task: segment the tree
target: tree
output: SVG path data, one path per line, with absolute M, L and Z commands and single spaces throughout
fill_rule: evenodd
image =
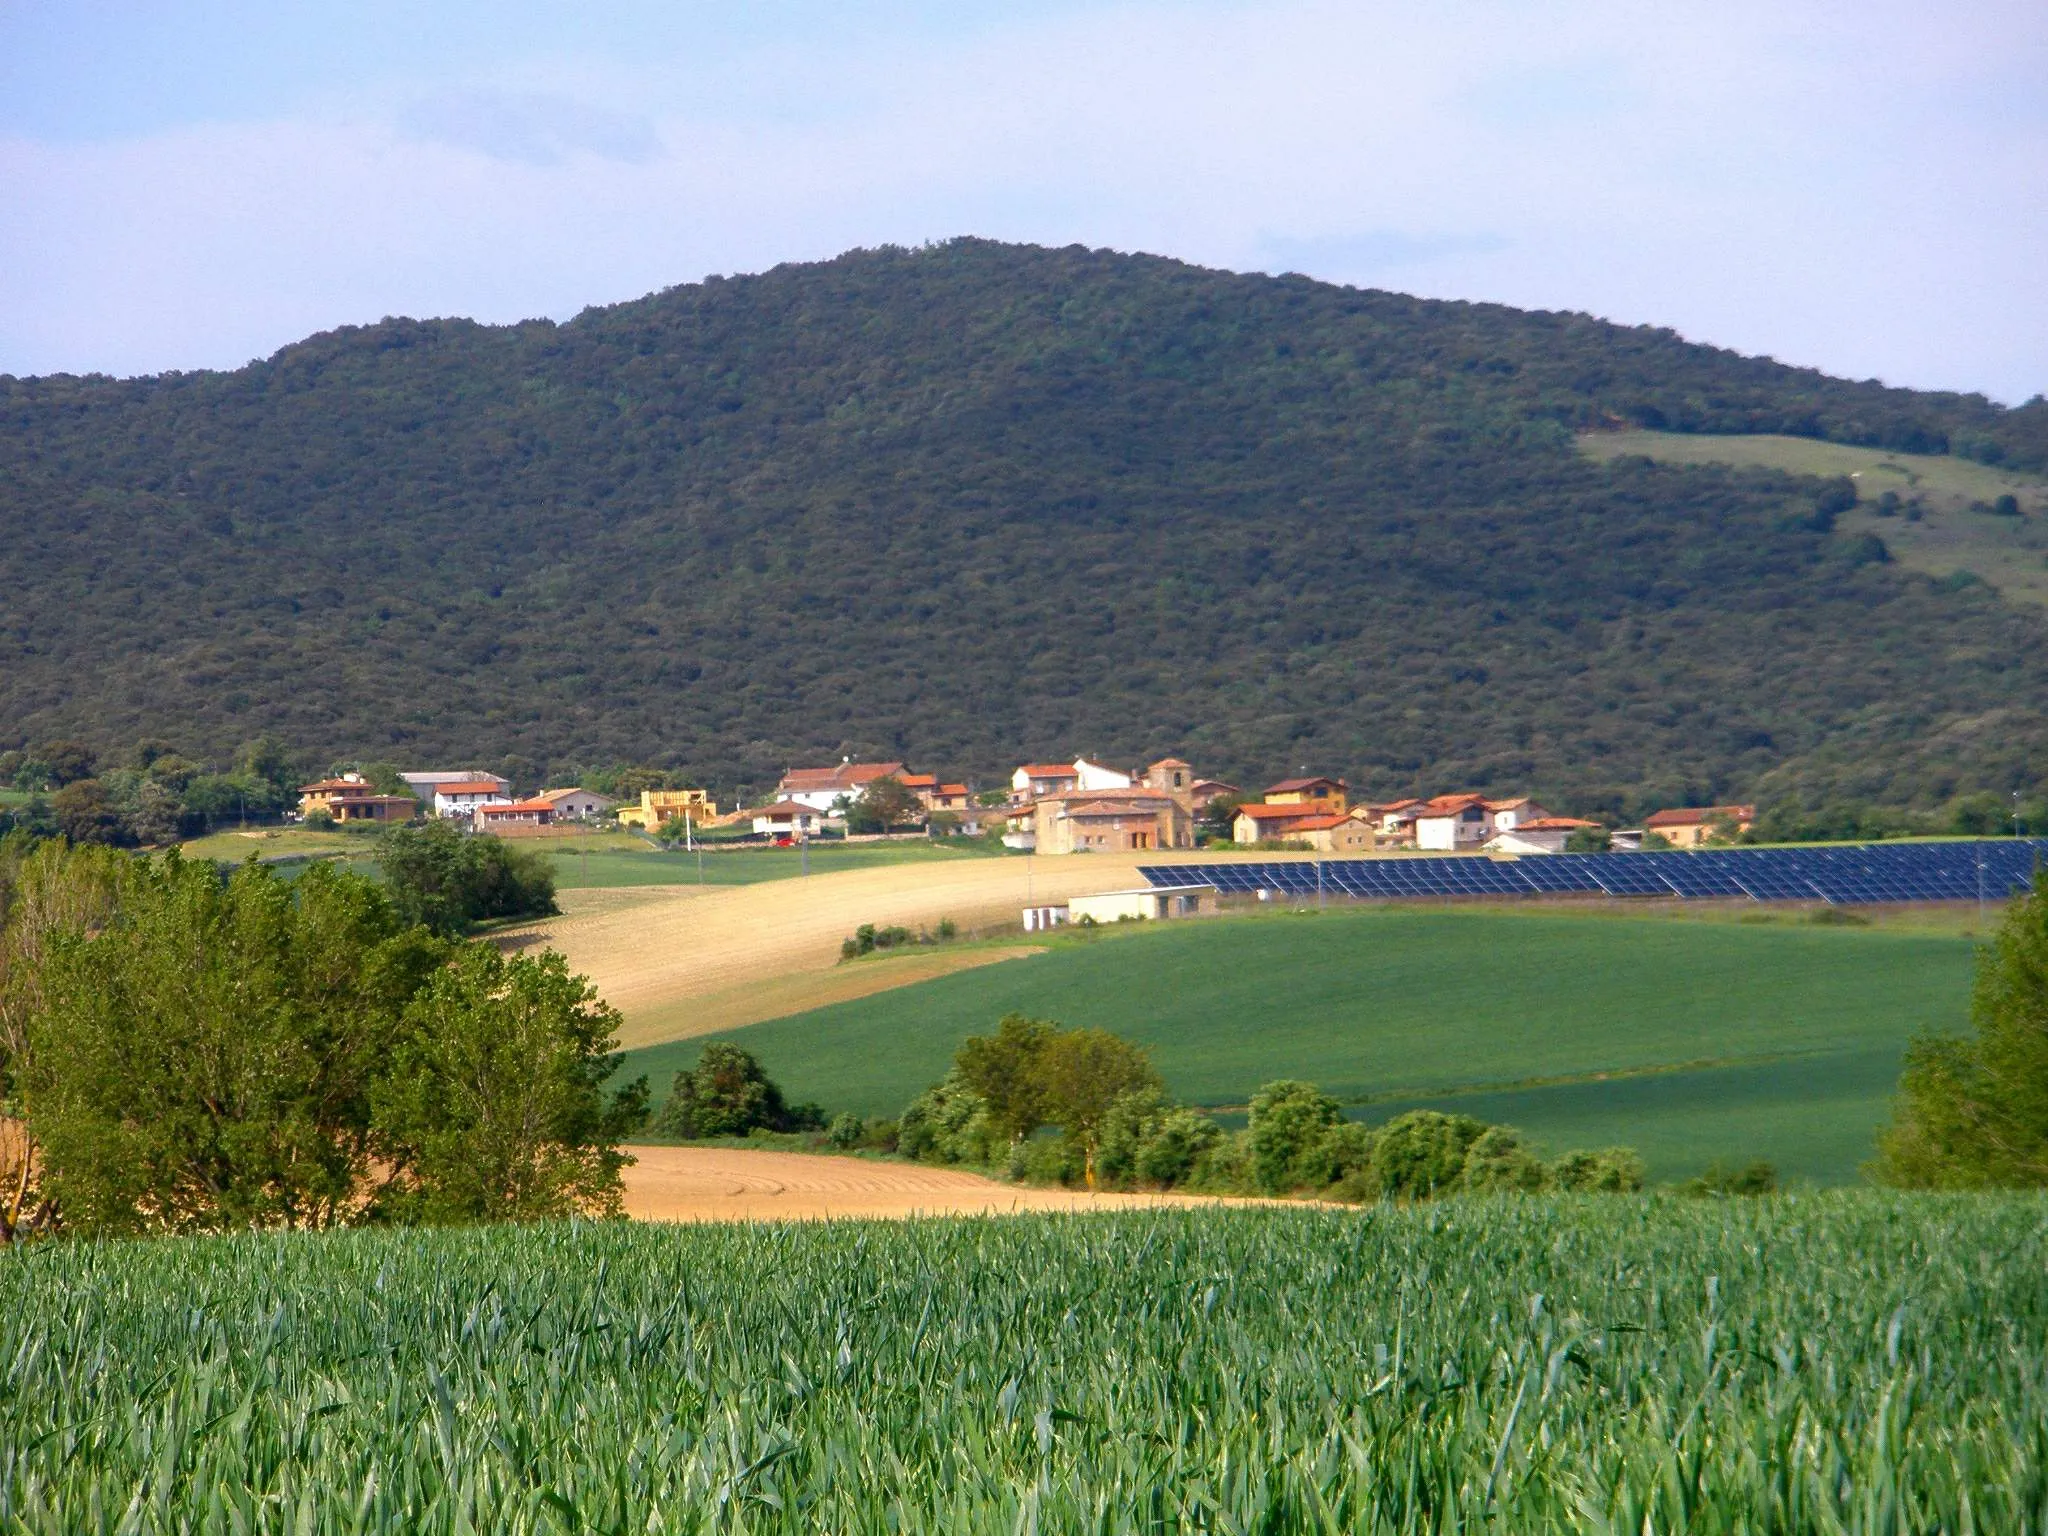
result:
M 58 788 L 93 777 L 96 766 L 96 755 L 89 746 L 71 739 L 45 743 L 34 755 L 44 765 L 51 786 Z
M 539 853 L 516 849 L 497 838 L 468 834 L 449 821 L 430 821 L 423 824 L 392 827 L 381 835 L 376 847 L 387 885 L 402 917 L 448 937 L 466 932 L 473 924 L 491 919 L 556 913 L 553 869 Z
M 373 882 L 315 865 L 291 885 L 253 861 L 224 879 L 209 862 L 119 860 L 82 849 L 38 854 L 39 922 L 15 925 L 9 944 L 17 959 L 39 960 L 31 992 L 13 997 L 25 1035 L 20 1090 L 24 1120 L 41 1146 L 44 1192 L 72 1229 L 93 1233 L 220 1230 L 251 1226 L 323 1226 L 358 1213 L 371 1147 L 369 1084 L 389 1066 L 405 1003 L 445 952 L 422 934 L 402 928 Z
M 1882 1135 L 1874 1171 L 1886 1182 L 1906 1188 L 2048 1187 L 2048 872 L 2039 872 L 2029 893 L 2010 904 L 1993 943 L 1980 956 L 1972 1003 L 1973 1035 L 1955 1038 L 1925 1037 L 1909 1046 L 1889 1129 Z
M 1612 833 L 1607 827 L 1591 827 L 1576 830 L 1569 834 L 1564 845 L 1567 852 L 1607 852 L 1612 846 Z
M 1472 1142 L 1467 1151 L 1459 1182 L 1462 1188 L 1473 1193 L 1505 1192 L 1530 1193 L 1542 1191 L 1549 1183 L 1549 1171 L 1513 1128 L 1493 1125 Z
M 656 1126 L 664 1133 L 686 1139 L 745 1135 L 756 1129 L 783 1130 L 788 1117 L 784 1096 L 753 1054 L 731 1043 L 714 1041 L 704 1046 L 694 1067 L 678 1072 Z
M 1097 1188 L 1096 1160 L 1104 1120 L 1118 1100 L 1128 1094 L 1159 1090 L 1159 1079 L 1142 1048 L 1102 1029 L 1084 1028 L 1056 1032 L 1047 1041 L 1037 1063 L 1043 1081 L 1044 1111 L 1048 1120 L 1060 1126 L 1068 1140 L 1081 1151 L 1087 1186 Z
M 646 1119 L 647 1084 L 643 1077 L 608 1095 L 603 1086 L 621 1060 L 613 1051 L 619 1017 L 557 953 L 507 957 L 486 944 L 461 947 L 452 963 L 438 970 L 405 1010 L 405 1032 L 390 1072 L 373 1085 L 371 1095 L 377 1151 L 390 1173 L 378 1199 L 383 1212 L 405 1219 L 441 1222 L 548 1219 L 573 1214 L 618 1215 L 622 1194 L 620 1170 L 630 1160 L 617 1144 Z
M 922 821 L 925 809 L 923 803 L 893 775 L 885 775 L 870 781 L 847 808 L 847 825 L 850 833 L 883 833 L 897 827 L 916 825 Z
M 1310 1083 L 1281 1079 L 1264 1085 L 1251 1098 L 1247 1134 L 1253 1174 L 1261 1191 L 1278 1195 L 1298 1186 L 1297 1170 L 1311 1148 L 1343 1118 L 1340 1104 Z
M 50 811 L 63 835 L 77 843 L 93 843 L 121 846 L 131 843 L 134 839 L 113 797 L 99 780 L 87 778 L 67 783 L 49 798 Z
M 1052 1119 L 1045 1059 L 1047 1048 L 1060 1029 L 1056 1023 L 1013 1013 L 1003 1016 L 993 1037 L 969 1036 L 956 1053 L 954 1070 L 962 1082 L 985 1105 L 988 1119 L 997 1130 L 1011 1141 L 1023 1140 Z
M 1470 1117 L 1420 1109 L 1396 1117 L 1379 1130 L 1373 1153 L 1372 1173 L 1377 1195 L 1398 1199 L 1422 1199 L 1458 1189 L 1470 1149 L 1488 1129 L 1484 1123 Z

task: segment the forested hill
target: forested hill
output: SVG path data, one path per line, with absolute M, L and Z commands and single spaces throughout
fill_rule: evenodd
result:
M 2022 787 L 2048 763 L 2048 626 L 1982 587 L 1905 574 L 1872 539 L 1833 530 L 1827 486 L 1765 473 L 1586 461 L 1571 434 L 1605 425 L 1796 433 L 2037 466 L 2048 462 L 2048 410 L 1855 384 L 1592 320 L 1203 270 L 1162 259 L 962 241 L 705 282 L 552 325 L 397 320 L 320 335 L 234 373 L 0 382 L 0 748 L 71 735 L 111 747 L 150 734 L 214 757 L 264 730 L 320 754 L 540 769 L 629 759 L 683 766 L 723 786 L 766 784 L 790 762 L 862 751 L 990 778 L 1021 758 L 1179 754 L 1247 784 L 1307 764 L 1375 790 L 1533 786 L 1582 809 L 1739 794 L 1934 802 L 1959 789 Z

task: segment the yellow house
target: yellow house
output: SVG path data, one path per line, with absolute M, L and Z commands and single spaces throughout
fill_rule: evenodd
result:
M 686 819 L 700 826 L 716 817 L 716 806 L 704 789 L 674 789 L 670 790 L 642 790 L 638 806 L 622 806 L 615 814 L 620 825 L 637 826 L 650 831 L 657 830 L 664 821 Z
M 1343 814 L 1349 809 L 1348 788 L 1344 780 L 1326 777 L 1301 777 L 1284 780 L 1271 786 L 1265 792 L 1263 799 L 1267 805 L 1314 806 L 1329 814 Z

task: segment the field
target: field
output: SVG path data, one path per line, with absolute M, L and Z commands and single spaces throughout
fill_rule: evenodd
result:
M 2048 1494 L 2044 1206 L 2035 1198 L 1852 1195 L 1732 1203 L 1585 1198 L 1330 1212 L 1267 1209 L 925 1222 L 658 1227 L 583 1225 L 40 1247 L 0 1254 L 0 1341 L 9 1398 L 0 1429 L 0 1513 L 19 1532 L 1125 1531 L 2017 1531 L 2037 1528 Z
M 1711 464 L 1775 469 L 1794 474 L 1855 477 L 1862 504 L 1837 525 L 1847 532 L 1879 535 L 1901 565 L 1942 578 L 1967 569 L 2012 598 L 2048 605 L 2048 481 L 1952 457 L 1896 453 L 1804 438 L 1764 435 L 1724 436 L 1643 431 L 1586 434 L 1579 439 L 1581 450 L 1601 460 L 1635 454 L 1672 464 Z M 1887 490 L 1921 506 L 1918 518 L 1877 515 L 1873 507 Z M 2002 494 L 2014 494 L 2026 516 L 2015 520 L 1971 510 L 1973 503 L 1990 503 Z
M 1055 859 L 994 858 L 935 851 L 931 856 L 797 878 L 724 887 L 642 885 L 562 891 L 563 916 L 536 922 L 504 936 L 505 943 L 550 944 L 626 1015 L 621 1040 L 633 1046 L 680 1039 L 787 1015 L 955 969 L 1013 957 L 1006 952 L 962 948 L 927 950 L 863 966 L 839 966 L 840 942 L 862 923 L 933 927 L 949 916 L 963 930 L 1016 922 L 1028 898 L 1060 902 L 1077 893 L 1137 885 L 1138 854 Z M 707 868 L 715 859 L 751 859 L 761 854 L 706 855 Z
M 1422 1103 L 1515 1123 L 1551 1149 L 1621 1142 L 1638 1147 L 1660 1179 L 1688 1175 L 1713 1158 L 1771 1158 L 1786 1175 L 1832 1184 L 1853 1181 L 1887 1109 L 1903 1044 L 1917 1031 L 1958 1029 L 1966 1022 L 1973 944 L 1939 928 L 1824 928 L 1801 922 L 1566 914 L 1537 909 L 1436 911 L 1353 908 L 1185 923 L 1059 941 L 1046 953 L 764 1023 L 730 1036 L 757 1053 L 793 1097 L 869 1114 L 893 1114 L 943 1071 L 959 1042 L 1012 1010 L 1110 1029 L 1146 1045 L 1175 1096 L 1212 1107 L 1242 1106 L 1258 1083 L 1283 1076 L 1314 1080 L 1373 1120 Z M 652 1074 L 658 1091 L 699 1049 L 694 1040 L 634 1052 L 625 1070 Z
M 555 861 L 558 889 L 613 889 L 622 887 L 699 885 L 730 886 L 855 870 L 901 866 L 923 867 L 999 857 L 1002 852 L 974 839 L 814 845 L 809 850 L 760 847 L 709 851 L 699 854 L 660 851 L 634 835 L 613 833 L 521 845 L 541 850 Z
M 368 858 L 374 847 L 375 833 L 347 833 L 336 830 L 314 830 L 296 826 L 251 828 L 247 830 L 227 828 L 179 844 L 179 851 L 189 858 L 208 858 L 236 864 L 254 854 L 263 859 L 341 855 Z

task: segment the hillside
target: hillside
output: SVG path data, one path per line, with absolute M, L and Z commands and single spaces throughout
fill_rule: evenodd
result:
M 1939 581 L 1888 559 L 1883 540 L 1835 527 L 1819 482 L 1761 468 L 1594 461 L 1573 451 L 1574 431 L 1604 427 L 1797 435 L 2037 469 L 2048 462 L 2048 403 L 2006 412 L 1980 399 L 1850 383 L 1591 320 L 1202 270 L 1162 259 L 962 241 L 918 251 L 885 250 L 672 290 L 555 325 L 398 320 L 321 335 L 234 373 L 0 382 L 0 748 L 68 734 L 113 747 L 149 733 L 215 758 L 266 729 L 316 756 L 478 761 L 525 778 L 546 768 L 627 759 L 681 766 L 726 788 L 763 785 L 794 759 L 879 751 L 989 778 L 1024 755 L 1179 753 L 1245 782 L 1308 762 L 1373 790 L 1452 785 L 1538 788 L 1579 810 L 1733 794 L 1933 803 L 1960 788 L 2029 786 L 2048 757 L 2048 621 L 1980 583 Z

